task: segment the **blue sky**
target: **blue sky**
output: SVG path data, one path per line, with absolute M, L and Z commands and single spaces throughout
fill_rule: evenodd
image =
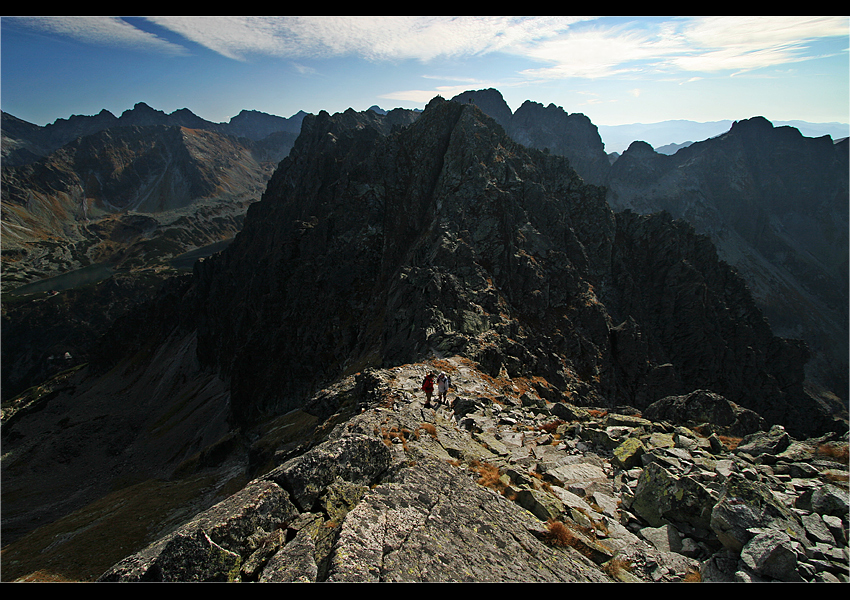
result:
M 848 17 L 243 17 L 0 17 L 0 99 L 2 110 L 40 126 L 74 114 L 93 115 L 105 108 L 117 116 L 139 101 L 169 113 L 183 107 L 210 121 L 225 122 L 245 108 L 288 117 L 300 110 L 338 112 L 350 107 L 363 111 L 371 106 L 421 108 L 436 94 L 448 98 L 468 89 L 498 88 L 514 111 L 527 99 L 586 114 L 596 125 L 657 122 L 676 118 L 698 121 L 738 120 L 760 115 L 773 121 L 850 122 L 848 43 L 850 39 Z

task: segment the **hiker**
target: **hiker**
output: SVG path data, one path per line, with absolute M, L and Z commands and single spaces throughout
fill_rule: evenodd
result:
M 447 393 L 449 388 L 451 384 L 450 377 L 443 372 L 441 372 L 437 378 L 437 388 L 438 392 L 437 397 L 437 404 L 444 404 L 448 405 L 447 400 Z
M 431 397 L 433 392 L 434 386 L 434 379 L 435 375 L 433 372 L 429 372 L 426 376 L 423 382 L 421 389 L 425 392 L 426 400 L 424 407 L 431 408 Z

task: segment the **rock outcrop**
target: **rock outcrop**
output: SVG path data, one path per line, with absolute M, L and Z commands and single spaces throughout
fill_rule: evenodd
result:
M 325 402 L 354 403 L 360 412 L 335 426 L 327 440 L 249 483 L 243 490 L 109 569 L 100 581 L 404 582 L 802 581 L 848 581 L 846 482 L 830 480 L 830 469 L 846 470 L 846 439 L 834 448 L 843 448 L 843 458 L 824 452 L 828 439 L 796 442 L 778 428 L 745 436 L 735 451 L 713 434 L 697 433 L 711 422 L 694 423 L 695 430 L 669 421 L 652 421 L 638 415 L 583 409 L 546 401 L 517 379 L 485 377 L 464 359 L 453 359 L 364 372 L 348 380 L 346 391 L 323 392 Z M 445 369 L 455 382 L 445 405 L 424 409 L 418 386 L 426 371 Z M 722 410 L 729 402 L 715 395 L 716 410 Z M 576 419 L 559 419 L 568 409 Z
M 505 129 L 506 133 L 517 142 L 527 147 L 545 151 L 568 158 L 571 167 L 576 170 L 586 182 L 597 185 L 605 184 L 610 163 L 597 128 L 588 117 L 580 113 L 568 113 L 562 108 L 551 104 L 545 107 L 540 103 L 527 100 L 513 114 L 498 90 L 489 89 L 465 92 L 454 97 L 452 101 L 463 103 L 473 103 Z

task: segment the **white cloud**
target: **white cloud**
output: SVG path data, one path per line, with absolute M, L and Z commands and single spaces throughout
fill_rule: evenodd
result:
M 650 20 L 636 20 L 632 23 L 604 26 L 601 21 L 590 28 L 576 27 L 556 37 L 535 43 L 515 46 L 514 51 L 551 65 L 522 72 L 528 77 L 558 79 L 569 77 L 601 78 L 615 75 L 682 72 L 716 73 L 729 71 L 738 72 L 776 66 L 817 57 L 810 50 L 812 42 L 826 38 L 848 37 L 848 17 L 708 17 L 679 19 L 663 23 L 654 23 Z
M 848 17 L 714 17 L 669 19 L 637 18 L 627 20 L 586 17 L 404 17 L 234 17 L 146 17 L 149 21 L 228 58 L 243 61 L 255 55 L 299 59 L 353 56 L 373 61 L 469 57 L 496 52 L 508 53 L 536 61 L 541 66 L 524 70 L 519 74 L 528 79 L 594 78 L 652 73 L 705 73 L 738 72 L 778 66 L 812 57 L 809 53 L 813 41 L 829 37 L 848 37 Z M 123 46 L 177 54 L 187 54 L 187 49 L 137 28 L 117 17 L 23 17 L 15 19 L 20 23 L 87 42 L 113 46 Z
M 414 59 L 425 61 L 438 57 L 468 56 L 509 49 L 519 44 L 528 44 L 537 39 L 545 39 L 565 30 L 579 19 L 560 17 L 529 18 L 513 17 L 393 17 L 148 17 L 151 21 L 229 58 L 244 60 L 253 53 L 277 56 L 321 58 L 352 55 L 371 60 L 391 60 Z
M 812 42 L 819 39 L 835 37 L 847 37 L 850 30 L 848 17 L 819 17 L 754 16 L 750 17 L 710 17 L 692 20 L 683 31 L 683 38 L 692 51 L 670 58 L 670 64 L 682 70 L 696 72 L 744 71 L 767 67 L 773 67 L 816 57 L 808 53 Z
M 76 17 L 71 16 L 57 17 L 3 17 L 23 26 L 43 32 L 69 37 L 84 43 L 114 47 L 121 47 L 174 55 L 184 55 L 189 53 L 184 47 L 174 44 L 155 35 L 141 30 L 117 17 L 98 17 L 94 16 Z

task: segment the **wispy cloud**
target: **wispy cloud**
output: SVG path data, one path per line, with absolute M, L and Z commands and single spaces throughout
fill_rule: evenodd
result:
M 143 31 L 117 17 L 47 17 L 33 16 L 31 17 L 4 17 L 4 20 L 9 20 L 23 27 L 41 32 L 70 38 L 88 44 L 120 48 L 126 48 L 172 55 L 186 55 L 190 53 L 183 46 L 169 42 L 151 33 Z
M 574 28 L 559 36 L 532 44 L 520 45 L 513 50 L 550 65 L 522 72 L 528 77 L 558 79 L 569 77 L 599 78 L 620 75 L 642 75 L 664 73 L 737 73 L 786 64 L 819 57 L 810 51 L 813 43 L 821 39 L 848 37 L 848 17 L 819 17 L 807 18 L 775 16 L 771 17 L 717 17 L 677 19 L 647 26 L 652 21 L 637 20 L 633 23 L 610 25 L 598 24 L 588 28 Z
M 695 20 L 683 29 L 683 37 L 691 52 L 670 57 L 670 64 L 684 71 L 710 73 L 725 71 L 739 72 L 778 66 L 819 57 L 811 52 L 812 43 L 823 38 L 842 37 L 847 38 L 850 33 L 848 17 L 799 17 L 770 16 L 766 17 L 711 17 Z
M 148 17 L 151 21 L 229 58 L 245 60 L 252 54 L 292 57 L 326 58 L 333 56 L 356 56 L 371 60 L 392 60 L 415 59 L 425 61 L 438 57 L 467 56 L 508 49 L 516 45 L 550 37 L 567 28 L 580 19 L 560 17 L 533 18 L 511 17 L 395 17 Z
M 146 17 L 149 22 L 228 58 L 242 62 L 256 56 L 270 56 L 298 60 L 351 56 L 373 61 L 419 60 L 425 62 L 438 58 L 460 58 L 500 52 L 524 57 L 541 65 L 521 71 L 519 76 L 529 79 L 593 78 L 658 73 L 696 74 L 749 71 L 765 67 L 774 67 L 812 58 L 812 43 L 823 38 L 848 37 L 848 17 L 717 17 L 662 19 L 637 18 L 630 20 L 587 17 L 235 17 L 168 17 Z M 24 25 L 89 43 L 136 48 L 176 54 L 188 53 L 184 47 L 140 29 L 117 17 L 23 17 L 16 19 Z

